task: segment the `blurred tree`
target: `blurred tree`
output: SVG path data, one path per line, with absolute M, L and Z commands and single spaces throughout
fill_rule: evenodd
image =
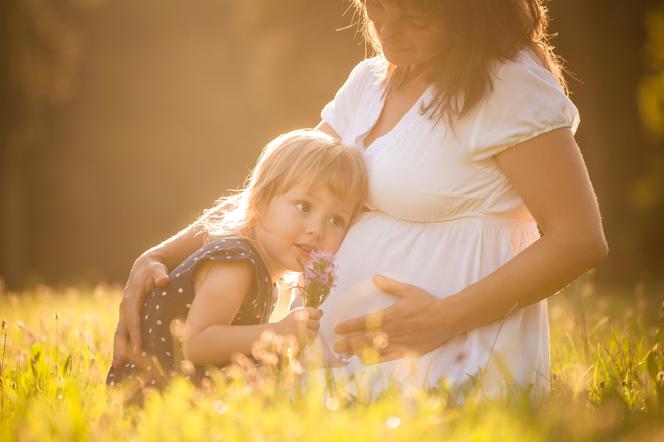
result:
M 636 180 L 632 189 L 631 200 L 643 218 L 643 240 L 647 246 L 643 261 L 655 274 L 661 276 L 664 268 L 664 236 L 662 226 L 664 218 L 664 4 L 651 8 L 645 18 L 647 37 L 644 53 L 646 61 L 646 73 L 638 90 L 638 100 L 640 113 L 646 133 L 645 166 L 642 175 Z
M 322 1 L 300 0 L 200 0 L 190 3 L 160 0 L 122 1 L 90 0 L 1 0 L 0 5 L 0 97 L 0 274 L 16 287 L 35 274 L 48 283 L 99 278 L 122 281 L 135 254 L 183 226 L 227 188 L 238 187 L 264 142 L 280 132 L 317 123 L 320 107 L 331 98 L 365 50 L 353 30 L 335 31 L 351 24 L 347 0 Z M 657 0 L 551 0 L 552 30 L 561 35 L 553 40 L 574 77 L 569 83 L 583 119 L 577 136 L 600 199 L 612 253 L 598 274 L 625 280 L 657 275 L 664 263 L 663 151 L 664 131 L 664 11 Z
M 584 1 L 550 1 L 553 18 L 552 27 L 560 35 L 553 40 L 562 55 L 566 58 L 571 75 L 570 85 L 573 99 L 579 108 L 582 122 L 577 137 L 587 163 L 601 205 L 607 237 L 611 250 L 608 260 L 599 269 L 602 276 L 627 282 L 656 277 L 664 260 L 664 251 L 657 225 L 662 222 L 661 213 L 644 207 L 644 202 L 653 195 L 644 196 L 643 188 L 651 188 L 647 173 L 656 145 L 648 142 L 639 113 L 637 91 L 644 74 L 643 48 L 646 43 L 645 16 L 659 0 L 637 0 L 626 2 L 619 0 L 588 0 Z
M 34 161 L 47 146 L 48 114 L 71 98 L 74 92 L 82 46 L 80 35 L 72 19 L 74 12 L 93 3 L 89 1 L 23 0 L 5 0 L 0 3 L 0 52 L 3 68 L 0 72 L 0 94 L 3 98 L 3 104 L 0 108 L 0 210 L 0 268 L 7 279 L 12 280 L 25 276 L 27 269 L 31 268 L 31 250 L 36 246 L 30 240 L 35 229 L 39 228 L 38 214 L 30 213 L 35 195 L 29 191 L 34 177 Z
M 664 5 L 652 10 L 646 17 L 646 26 L 648 37 L 645 50 L 648 72 L 641 85 L 639 92 L 639 100 L 641 115 L 645 126 L 654 140 L 660 140 L 664 138 Z
M 0 115 L 1 170 L 0 273 L 13 286 L 22 284 L 32 275 L 47 283 L 103 279 L 122 280 L 137 253 L 183 226 L 227 188 L 238 187 L 265 141 L 281 132 L 318 123 L 318 112 L 363 53 L 353 39 L 353 31 L 340 34 L 335 31 L 350 21 L 342 14 L 347 5 L 342 1 L 331 2 L 252 0 L 202 0 L 191 4 L 158 0 L 99 2 L 80 0 L 5 0 L 0 11 L 0 33 L 4 65 L 11 66 L 0 79 L 3 97 L 8 97 Z

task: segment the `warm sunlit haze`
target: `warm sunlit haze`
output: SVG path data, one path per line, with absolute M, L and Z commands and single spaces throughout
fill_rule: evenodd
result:
M 530 387 L 516 386 L 500 397 L 489 397 L 473 378 L 467 391 L 455 391 L 443 380 L 434 388 L 401 389 L 394 383 L 377 397 L 361 387 L 339 380 L 300 354 L 298 341 L 268 332 L 253 347 L 252 357 L 236 357 L 195 386 L 180 375 L 162 392 L 133 381 L 117 389 L 106 386 L 123 288 L 136 257 L 193 222 L 220 197 L 240 188 L 265 144 L 279 134 L 319 124 L 322 111 L 359 61 L 373 54 L 356 25 L 359 19 L 349 0 L 202 0 L 191 2 L 160 0 L 5 0 L 0 7 L 0 441 L 85 440 L 339 441 L 343 440 L 558 441 L 664 441 L 664 6 L 655 0 L 549 1 L 551 44 L 563 59 L 571 97 L 582 119 L 576 137 L 599 203 L 609 254 L 605 261 L 547 300 L 550 341 L 551 391 L 542 401 L 532 401 Z M 280 282 L 280 296 L 270 323 L 286 322 L 292 289 L 302 281 L 289 272 Z M 411 46 L 384 50 L 395 60 L 410 60 Z M 298 256 L 310 256 L 309 246 L 298 244 Z M 332 242 L 336 249 L 345 231 L 337 230 Z M 377 362 L 377 353 L 366 352 L 366 361 Z M 366 338 L 376 343 L 375 331 Z

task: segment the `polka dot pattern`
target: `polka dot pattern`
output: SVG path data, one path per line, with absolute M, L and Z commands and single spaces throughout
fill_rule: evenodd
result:
M 254 269 L 255 280 L 254 291 L 244 300 L 231 325 L 251 325 L 267 322 L 278 300 L 277 284 L 272 284 L 266 267 L 258 254 L 246 240 L 235 236 L 226 236 L 218 238 L 204 246 L 185 260 L 170 273 L 170 281 L 167 287 L 153 290 L 148 296 L 144 305 L 142 326 L 143 360 L 139 365 L 131 363 L 117 369 L 111 368 L 107 377 L 107 384 L 117 384 L 128 378 L 142 377 L 146 384 L 158 388 L 164 387 L 166 381 L 163 374 L 181 372 L 182 348 L 179 339 L 182 328 L 179 324 L 184 322 L 193 302 L 193 274 L 197 266 L 206 261 L 249 261 Z M 192 376 L 192 380 L 198 384 L 205 375 L 204 367 L 194 367 L 194 373 L 184 373 Z

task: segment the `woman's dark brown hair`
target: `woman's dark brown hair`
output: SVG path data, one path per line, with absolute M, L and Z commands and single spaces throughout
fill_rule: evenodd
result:
M 381 0 L 409 11 L 416 11 L 439 22 L 444 29 L 445 41 L 441 43 L 441 55 L 432 61 L 430 81 L 436 86 L 434 99 L 423 111 L 435 118 L 444 116 L 450 119 L 463 116 L 479 103 L 492 86 L 492 71 L 496 63 L 514 59 L 523 49 L 530 49 L 559 82 L 562 88 L 567 92 L 561 61 L 555 54 L 548 40 L 548 12 L 542 0 Z M 362 29 L 366 40 L 378 54 L 382 52 L 376 32 L 367 17 L 365 5 L 366 0 L 351 0 L 360 13 Z M 390 64 L 387 73 L 387 91 L 393 87 L 399 87 L 409 75 L 408 67 L 398 67 Z

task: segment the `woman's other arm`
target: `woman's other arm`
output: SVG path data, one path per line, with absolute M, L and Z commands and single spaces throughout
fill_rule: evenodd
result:
M 144 252 L 133 264 L 124 291 L 123 298 L 120 304 L 118 322 L 114 336 L 113 353 L 113 366 L 118 367 L 130 357 L 130 353 L 139 354 L 141 347 L 141 340 L 140 317 L 142 305 L 146 296 L 153 287 L 164 287 L 168 282 L 168 269 L 172 268 L 203 245 L 205 237 L 200 222 L 195 222 L 170 238 Z
M 498 165 L 521 196 L 543 233 L 542 237 L 495 272 L 459 293 L 455 300 L 463 316 L 467 316 L 469 326 L 457 325 L 461 332 L 486 324 L 481 318 L 500 319 L 515 309 L 524 307 L 550 296 L 605 259 L 608 253 L 608 245 L 605 238 L 598 205 L 581 153 L 569 129 L 560 129 L 504 151 L 496 156 Z
M 220 263 L 209 262 L 202 264 L 196 274 L 195 287 L 195 297 L 187 317 L 183 345 L 185 358 L 199 365 L 223 365 L 229 363 L 233 353 L 251 354 L 252 344 L 258 340 L 263 332 L 268 331 L 284 335 L 295 335 L 301 343 L 307 343 L 315 338 L 319 326 L 318 321 L 321 311 L 310 308 L 296 309 L 280 321 L 276 323 L 252 325 L 230 325 L 240 308 L 246 297 L 252 295 L 253 267 L 246 262 Z
M 543 232 L 542 237 L 497 270 L 458 293 L 443 299 L 438 299 L 418 287 L 385 278 L 374 278 L 379 289 L 397 296 L 398 300 L 393 306 L 380 312 L 380 328 L 387 334 L 388 344 L 381 352 L 386 359 L 398 357 L 409 351 L 424 353 L 439 346 L 452 337 L 503 318 L 514 311 L 548 297 L 603 260 L 609 251 L 604 235 L 598 206 L 581 153 L 569 129 L 560 129 L 540 136 L 506 150 L 495 157 L 499 166 L 519 193 Z M 346 321 L 338 325 L 336 330 L 347 336 L 335 344 L 335 351 L 350 352 L 371 345 L 373 334 L 364 332 L 367 317 Z

